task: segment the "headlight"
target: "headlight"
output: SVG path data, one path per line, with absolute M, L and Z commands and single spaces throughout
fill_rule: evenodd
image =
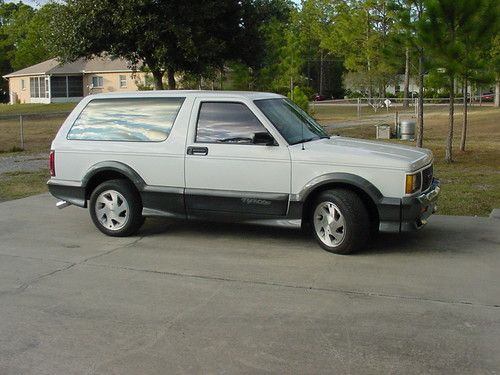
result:
M 421 185 L 421 180 L 422 180 L 420 171 L 418 173 L 406 175 L 405 193 L 408 194 L 412 194 L 416 192 L 420 189 Z

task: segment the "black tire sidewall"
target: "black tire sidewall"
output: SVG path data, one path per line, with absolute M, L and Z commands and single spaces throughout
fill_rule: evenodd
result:
M 90 197 L 89 210 L 91 218 L 95 226 L 103 233 L 110 236 L 119 237 L 123 237 L 133 235 L 140 229 L 144 221 L 142 214 L 142 203 L 139 195 L 132 184 L 126 180 L 110 180 L 102 183 L 95 188 Z M 109 230 L 101 224 L 97 218 L 95 210 L 96 202 L 99 195 L 105 190 L 114 190 L 120 193 L 124 198 L 126 200 L 129 207 L 129 217 L 125 226 L 119 230 Z
M 310 219 L 309 221 L 313 235 L 322 248 L 330 252 L 338 254 L 350 254 L 359 250 L 365 245 L 369 237 L 370 225 L 370 221 L 368 213 L 364 204 L 360 198 L 353 192 L 349 190 L 339 189 L 332 189 L 320 193 L 316 199 L 310 213 Z M 339 246 L 332 247 L 327 245 L 321 240 L 316 232 L 314 224 L 314 213 L 318 205 L 324 202 L 331 202 L 337 206 L 344 218 L 345 223 L 345 236 L 342 242 Z

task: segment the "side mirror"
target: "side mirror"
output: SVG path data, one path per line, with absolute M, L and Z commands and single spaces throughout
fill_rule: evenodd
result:
M 259 145 L 263 145 L 272 146 L 276 144 L 274 138 L 267 132 L 256 132 L 258 133 L 254 133 L 253 142 L 253 144 Z

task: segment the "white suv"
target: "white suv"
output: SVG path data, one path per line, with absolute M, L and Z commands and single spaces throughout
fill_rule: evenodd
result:
M 248 222 L 291 220 L 298 219 L 313 232 L 320 245 L 326 250 L 337 253 L 349 253 L 362 247 L 373 232 L 401 232 L 420 228 L 434 211 L 440 184 L 433 178 L 432 153 L 424 149 L 327 135 L 320 125 L 285 97 L 269 93 L 212 91 L 148 91 L 142 92 L 93 95 L 83 99 L 65 121 L 53 142 L 50 156 L 51 178 L 48 182 L 50 193 L 61 200 L 57 206 L 64 207 L 70 204 L 89 208 L 91 217 L 98 229 L 110 236 L 128 236 L 138 231 L 147 216 L 162 216 L 172 218 L 206 218 Z

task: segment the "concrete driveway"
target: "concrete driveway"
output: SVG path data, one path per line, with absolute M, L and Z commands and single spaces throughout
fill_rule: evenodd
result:
M 86 210 L 70 207 L 59 212 L 48 194 L 0 204 L 0 374 L 289 374 L 391 374 L 433 373 L 494 374 L 500 372 L 500 219 L 434 216 L 425 230 L 408 236 L 383 236 L 366 251 L 354 256 L 340 256 L 327 253 L 295 229 L 149 220 L 138 237 L 122 239 L 105 237 L 94 228 Z

